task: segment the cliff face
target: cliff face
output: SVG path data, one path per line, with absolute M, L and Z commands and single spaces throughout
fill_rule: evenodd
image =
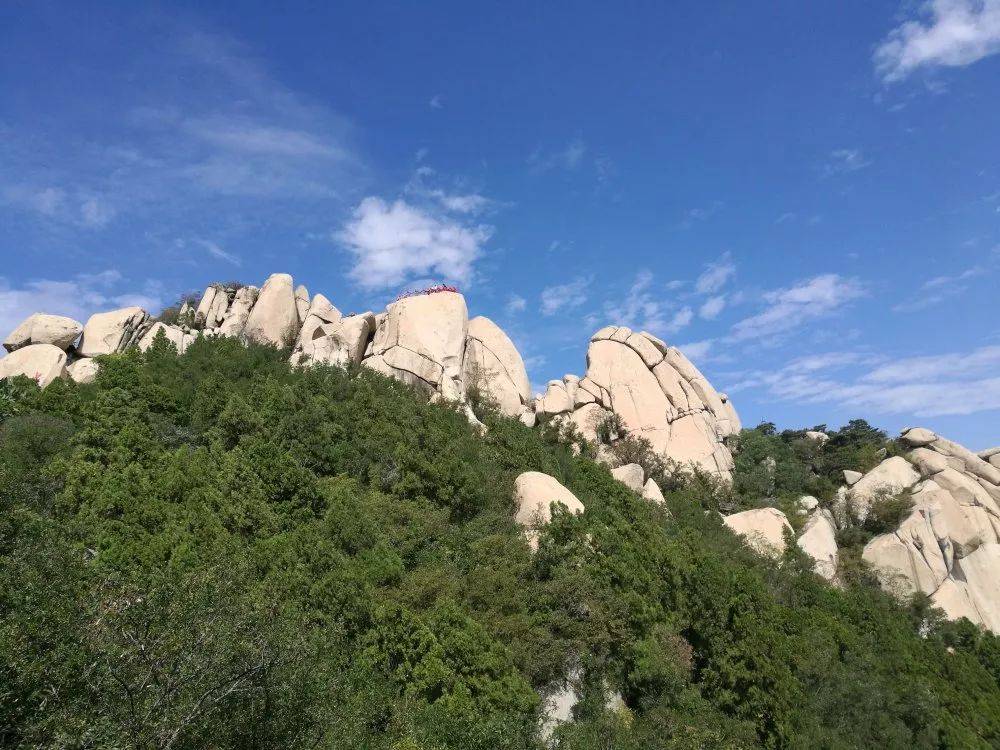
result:
M 733 460 L 724 439 L 739 432 L 740 422 L 734 408 L 680 351 L 648 333 L 612 326 L 599 330 L 590 340 L 585 377 L 569 376 L 550 382 L 545 395 L 533 398 L 522 357 L 507 334 L 488 317 L 469 318 L 465 297 L 451 289 L 441 288 L 395 300 L 383 312 L 345 316 L 323 294 L 312 295 L 287 274 L 272 274 L 261 287 L 209 285 L 196 307 L 183 306 L 174 325 L 157 322 L 139 307 L 94 314 L 85 325 L 69 319 L 34 314 L 7 338 L 5 345 L 16 353 L 0 362 L 0 377 L 22 374 L 38 378 L 42 386 L 61 376 L 84 382 L 96 376 L 94 356 L 121 351 L 134 344 L 145 351 L 161 331 L 182 353 L 196 336 L 232 336 L 279 346 L 293 345 L 292 360 L 295 364 L 363 365 L 417 387 L 435 398 L 467 404 L 472 388 L 493 398 L 503 413 L 531 425 L 553 418 L 571 421 L 586 436 L 595 438 L 597 426 L 606 416 L 617 415 L 629 434 L 647 439 L 655 452 L 683 467 L 695 466 L 728 479 Z

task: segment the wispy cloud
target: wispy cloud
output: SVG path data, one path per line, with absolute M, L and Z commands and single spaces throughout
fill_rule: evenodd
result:
M 854 409 L 881 414 L 909 414 L 915 417 L 969 414 L 1000 409 L 1000 377 L 992 377 L 1000 365 L 1000 346 L 987 346 L 965 353 L 953 353 L 899 359 L 889 363 L 876 364 L 879 358 L 867 354 L 852 352 L 834 352 L 794 360 L 777 370 L 746 373 L 743 378 L 727 387 L 730 393 L 753 389 L 764 389 L 771 397 L 799 403 L 835 403 Z M 843 370 L 852 366 L 868 366 L 853 377 L 844 374 Z
M 429 100 L 428 105 L 431 109 L 442 109 L 444 105 L 443 102 L 443 98 L 441 94 L 436 94 Z
M 868 167 L 872 163 L 859 148 L 845 148 L 835 150 L 831 152 L 828 160 L 823 168 L 824 175 L 829 176 L 854 172 Z
M 877 72 L 884 82 L 891 83 L 903 80 L 917 69 L 924 68 L 966 66 L 1000 51 L 1000 0 L 929 0 L 917 6 L 918 17 L 908 19 L 891 31 L 874 52 L 874 61 Z
M 505 310 L 508 315 L 512 315 L 524 311 L 527 306 L 527 300 L 522 296 L 515 294 L 511 294 L 508 299 L 505 305 Z
M 743 319 L 734 325 L 728 338 L 732 341 L 744 341 L 782 334 L 816 319 L 830 315 L 838 311 L 850 302 L 863 296 L 866 292 L 864 285 L 856 279 L 844 277 L 838 274 L 823 274 L 799 282 L 789 287 L 766 292 L 762 297 L 765 307 L 761 312 Z
M 148 280 L 143 284 L 141 293 L 127 293 L 120 291 L 124 285 L 122 274 L 116 270 L 110 269 L 97 273 L 76 275 L 68 279 L 35 279 L 18 286 L 13 286 L 0 276 L 0 338 L 4 337 L 26 318 L 36 312 L 68 316 L 83 322 L 93 313 L 105 310 L 137 304 L 150 312 L 157 313 L 164 303 L 164 292 L 159 282 Z
M 931 307 L 966 291 L 971 281 L 989 274 L 993 270 L 986 266 L 976 265 L 956 275 L 943 275 L 931 278 L 922 285 L 917 293 L 913 295 L 912 299 L 899 303 L 892 308 L 894 312 L 912 312 Z
M 327 107 L 307 100 L 270 76 L 249 49 L 234 39 L 159 15 L 154 22 L 144 17 L 140 25 L 156 24 L 155 32 L 145 35 L 149 49 L 143 60 L 143 87 L 123 86 L 101 93 L 107 125 L 84 134 L 66 129 L 62 123 L 73 121 L 73 112 L 91 112 L 93 91 L 81 90 L 60 99 L 60 118 L 37 111 L 29 122 L 7 119 L 0 129 L 0 167 L 5 183 L 0 192 L 0 212 L 15 212 L 43 228 L 60 227 L 68 235 L 116 230 L 136 234 L 136 239 L 198 232 L 218 232 L 226 227 L 320 227 L 323 215 L 342 208 L 362 180 L 366 169 L 354 146 L 351 123 Z M 120 25 L 125 28 L 136 19 L 123 14 Z
M 726 252 L 717 261 L 707 264 L 704 271 L 700 274 L 695 283 L 695 291 L 700 294 L 712 294 L 722 289 L 736 274 L 736 267 L 731 258 L 731 254 Z
M 726 305 L 726 295 L 718 295 L 709 298 L 704 302 L 699 310 L 699 315 L 706 320 L 714 320 L 724 309 Z
M 680 224 L 681 228 L 689 228 L 695 224 L 706 221 L 722 211 L 724 207 L 724 203 L 720 201 L 714 201 L 705 206 L 695 207 L 686 210 Z
M 690 324 L 694 317 L 694 311 L 688 306 L 678 308 L 662 295 L 655 286 L 653 274 L 648 270 L 641 270 L 637 274 L 623 300 L 606 303 L 604 309 L 605 319 L 610 323 L 627 326 L 636 330 L 646 330 L 658 335 L 670 335 L 678 332 Z
M 548 152 L 538 148 L 530 154 L 527 161 L 531 172 L 538 174 L 558 169 L 574 170 L 580 165 L 587 151 L 587 147 L 583 139 L 577 138 L 571 141 L 563 148 Z
M 541 309 L 542 315 L 551 316 L 558 312 L 571 310 L 580 307 L 588 300 L 588 291 L 592 278 L 580 276 L 569 282 L 544 288 L 540 294 Z
M 212 257 L 225 261 L 235 266 L 241 266 L 242 263 L 240 258 L 234 254 L 225 250 L 217 243 L 213 241 L 200 239 L 196 242 L 209 253 Z

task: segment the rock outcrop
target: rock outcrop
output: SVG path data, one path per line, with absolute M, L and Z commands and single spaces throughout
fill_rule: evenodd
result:
M 836 540 L 837 527 L 832 512 L 812 504 L 807 519 L 796 541 L 799 548 L 813 560 L 814 570 L 818 575 L 831 582 L 837 579 L 839 560 L 839 552 Z
M 7 336 L 3 343 L 4 348 L 9 352 L 34 344 L 47 344 L 55 346 L 64 351 L 68 350 L 75 344 L 83 330 L 82 324 L 72 318 L 41 313 L 35 313 L 29 317 Z
M 83 357 L 91 357 L 120 352 L 137 342 L 144 333 L 149 317 L 148 313 L 140 307 L 133 306 L 107 312 L 94 314 L 90 317 L 83 329 L 80 343 L 77 349 L 78 354 Z
M 549 382 L 546 392 L 536 402 L 536 414 L 541 420 L 586 409 L 588 422 L 600 411 L 618 416 L 628 434 L 646 438 L 655 452 L 683 467 L 695 467 L 726 478 L 731 476 L 734 461 L 724 439 L 738 433 L 741 427 L 737 413 L 726 396 L 715 391 L 698 369 L 678 350 L 649 333 L 636 333 L 625 327 L 607 326 L 593 335 L 588 350 L 586 375 L 582 379 L 569 375 Z
M 551 505 L 562 504 L 570 513 L 579 514 L 584 513 L 584 506 L 574 494 L 553 477 L 542 472 L 530 471 L 521 474 L 516 478 L 513 499 L 516 506 L 515 522 L 522 526 L 528 543 L 532 550 L 537 550 L 540 529 L 550 522 L 552 516 Z
M 467 339 L 462 368 L 462 377 L 466 388 L 478 388 L 487 396 L 495 400 L 503 414 L 514 417 L 524 412 L 532 396 L 526 369 L 520 354 L 506 333 L 490 319 L 480 316 L 468 321 Z
M 905 430 L 899 441 L 910 449 L 906 455 L 887 459 L 853 485 L 847 497 L 855 497 L 860 489 L 866 493 L 886 480 L 889 490 L 910 492 L 913 502 L 912 510 L 895 531 L 872 539 L 865 547 L 862 557 L 876 570 L 884 587 L 900 595 L 922 591 L 951 618 L 965 617 L 1000 634 L 1000 587 L 997 583 L 1000 561 L 1000 468 L 956 443 L 923 428 Z
M 44 343 L 32 344 L 19 348 L 0 359 L 0 379 L 25 376 L 36 381 L 40 387 L 45 387 L 55 380 L 67 377 L 67 353 L 55 345 Z
M 782 557 L 786 549 L 785 533 L 792 533 L 792 527 L 784 513 L 775 508 L 767 507 L 748 510 L 729 515 L 722 518 L 725 525 L 742 538 L 752 548 L 760 554 L 774 558 Z
M 289 274 L 277 273 L 271 275 L 264 284 L 250 312 L 242 332 L 243 337 L 251 340 L 280 347 L 291 345 L 297 338 L 300 326 L 299 309 L 301 301 L 297 302 L 292 278 Z

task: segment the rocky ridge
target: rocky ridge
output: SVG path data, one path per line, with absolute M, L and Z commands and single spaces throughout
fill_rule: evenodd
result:
M 692 363 L 678 350 L 650 334 L 612 325 L 599 331 L 590 340 L 585 378 L 570 375 L 550 383 L 544 395 L 533 397 L 523 359 L 508 335 L 494 322 L 483 316 L 470 318 L 464 296 L 445 286 L 398 298 L 381 312 L 345 316 L 322 294 L 311 295 L 288 274 L 271 274 L 262 286 L 211 284 L 195 306 L 185 303 L 172 324 L 156 320 L 139 307 L 94 313 L 85 325 L 71 319 L 39 313 L 27 318 L 3 343 L 12 354 L 0 361 L 0 378 L 23 374 L 45 385 L 57 378 L 71 378 L 83 383 L 93 379 L 97 371 L 96 356 L 123 351 L 133 345 L 145 351 L 161 333 L 182 352 L 199 336 L 230 336 L 291 349 L 294 364 L 362 365 L 407 383 L 436 399 L 460 403 L 471 421 L 479 423 L 468 404 L 473 390 L 490 397 L 505 415 L 519 418 L 529 426 L 554 418 L 571 422 L 587 437 L 595 438 L 598 424 L 609 415 L 617 415 L 628 434 L 645 437 L 657 453 L 681 467 L 694 466 L 729 478 L 733 460 L 725 439 L 740 432 L 739 417 L 724 394 L 718 394 Z

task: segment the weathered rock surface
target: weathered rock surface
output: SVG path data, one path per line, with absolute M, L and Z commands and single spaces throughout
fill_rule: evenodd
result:
M 881 496 L 888 494 L 894 494 L 912 486 L 918 480 L 920 476 L 909 461 L 902 457 L 896 456 L 883 461 L 851 486 L 850 495 L 854 505 L 854 510 L 859 518 L 864 519 L 867 515 L 868 509 L 872 501 Z
M 545 394 L 535 401 L 537 418 L 544 420 L 563 414 L 572 415 L 585 408 L 593 416 L 595 406 L 620 418 L 628 434 L 648 440 L 653 450 L 683 467 L 696 467 L 726 478 L 731 477 L 732 455 L 723 440 L 741 429 L 739 418 L 728 398 L 716 392 L 701 373 L 680 351 L 648 333 L 636 333 L 625 327 L 608 326 L 595 333 L 588 348 L 586 377 L 580 379 L 570 375 L 549 382 Z
M 312 343 L 304 346 L 304 351 L 311 351 L 310 357 L 314 362 L 345 367 L 361 363 L 365 348 L 375 329 L 375 317 L 371 312 L 341 318 L 337 323 L 325 323 L 314 330 Z
M 138 342 L 137 346 L 141 351 L 145 351 L 150 348 L 155 340 L 157 335 L 162 331 L 168 340 L 173 343 L 179 353 L 184 353 L 195 337 L 191 334 L 186 332 L 179 327 L 167 325 L 161 322 L 155 322 L 147 331 Z
M 894 485 L 911 492 L 914 507 L 895 531 L 872 539 L 863 550 L 863 559 L 874 568 L 885 588 L 901 596 L 918 591 L 926 594 L 951 617 L 964 617 L 1000 633 L 1000 586 L 997 582 L 1000 571 L 1000 478 L 992 464 L 956 443 L 923 428 L 914 428 L 903 431 L 901 442 L 912 449 L 905 456 L 887 459 L 857 482 L 850 492 L 891 479 Z
M 518 351 L 508 336 L 490 319 L 480 316 L 469 321 L 462 373 L 465 387 L 475 386 L 497 402 L 502 413 L 508 416 L 519 416 L 531 398 L 531 389 L 524 363 Z
M 49 344 L 55 346 L 64 351 L 68 350 L 77 340 L 82 332 L 83 328 L 82 324 L 72 318 L 41 313 L 35 313 L 30 316 L 8 335 L 3 344 L 8 353 L 32 344 Z
M 839 553 L 836 541 L 836 528 L 832 514 L 827 510 L 813 507 L 813 511 L 806 522 L 797 540 L 798 546 L 813 559 L 815 572 L 822 577 L 829 581 L 835 580 L 837 574 L 839 559 Z
M 553 477 L 542 472 L 530 471 L 521 474 L 516 478 L 513 497 L 516 507 L 515 522 L 525 528 L 525 535 L 532 550 L 536 550 L 538 545 L 539 529 L 550 522 L 552 515 L 551 508 L 552 504 L 562 504 L 570 513 L 579 514 L 584 512 L 584 506 L 573 493 Z
M 744 538 L 747 544 L 760 554 L 776 558 L 780 557 L 786 549 L 785 532 L 792 533 L 792 528 L 786 516 L 777 508 L 758 508 L 737 513 L 723 517 L 723 522 L 735 533 Z
M 149 319 L 148 314 L 140 307 L 133 306 L 108 312 L 95 314 L 90 317 L 83 330 L 78 352 L 79 356 L 90 357 L 121 352 L 136 342 L 144 332 Z
M 261 289 L 256 302 L 251 310 L 242 334 L 248 339 L 280 347 L 292 344 L 298 335 L 300 322 L 292 277 L 287 274 L 276 273 L 270 276 Z
M 612 469 L 611 472 L 614 478 L 635 492 L 642 494 L 645 482 L 645 474 L 641 465 L 632 463 L 628 464 Z
M 67 370 L 68 375 L 74 382 L 82 384 L 91 383 L 96 379 L 99 369 L 99 365 L 96 360 L 88 358 L 81 358 L 68 365 Z
M 468 314 L 464 296 L 453 291 L 405 297 L 389 305 L 375 332 L 371 355 L 363 360 L 363 364 L 412 384 L 440 394 L 448 400 L 464 400 L 464 384 L 461 379 L 468 326 Z
M 66 352 L 58 347 L 51 344 L 29 344 L 8 354 L 0 360 L 0 380 L 20 376 L 24 376 L 36 381 L 40 387 L 45 387 L 54 380 L 68 377 L 66 368 L 67 358 Z

